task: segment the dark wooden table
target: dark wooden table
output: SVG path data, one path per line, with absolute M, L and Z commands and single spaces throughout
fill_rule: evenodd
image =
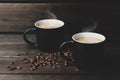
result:
M 75 67 L 73 66 L 61 67 L 57 69 L 53 69 L 50 67 L 45 67 L 38 69 L 34 71 L 29 70 L 28 68 L 24 68 L 19 70 L 12 70 L 7 69 L 8 64 L 11 62 L 15 62 L 17 66 L 18 65 L 23 65 L 22 60 L 22 58 L 26 57 L 33 56 L 38 52 L 40 51 L 24 42 L 23 38 L 23 34 L 0 34 L 0 79 L 3 80 L 9 79 L 10 80 L 49 80 L 47 79 L 54 80 L 52 79 L 59 80 L 105 80 L 111 80 L 115 79 L 119 80 L 120 78 L 120 68 L 119 63 L 120 59 L 118 55 L 117 57 L 117 53 L 120 51 L 119 46 L 111 44 L 107 45 L 106 48 L 106 52 L 116 52 L 116 54 L 110 54 L 105 57 L 108 60 L 105 60 L 109 62 L 105 63 L 110 65 L 108 67 L 103 70 L 84 70 L 80 69 L 77 73 L 75 70 Z M 29 52 L 29 54 L 27 55 L 24 54 L 27 52 Z M 22 55 L 18 56 L 17 55 L 18 53 Z

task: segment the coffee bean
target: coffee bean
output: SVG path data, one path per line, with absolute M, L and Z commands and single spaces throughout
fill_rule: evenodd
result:
M 52 64 L 48 64 L 48 66 L 52 66 Z
M 70 53 L 66 52 L 65 51 L 64 56 L 68 57 L 70 55 L 68 54 Z
M 15 70 L 16 68 L 17 67 L 11 66 L 7 69 L 11 70 Z
M 18 69 L 22 69 L 23 68 L 19 66 L 15 67 Z
M 44 59 L 44 57 L 42 56 L 40 56 L 40 59 Z
M 36 59 L 39 60 L 40 58 L 39 54 L 38 56 L 37 54 Z
M 43 60 L 40 60 L 37 62 L 42 63 L 43 63 Z
M 46 60 L 49 59 L 49 56 L 46 56 L 45 58 Z
M 33 64 L 32 67 L 35 71 L 36 67 L 35 64 L 34 66 Z
M 46 60 L 51 61 L 50 57 L 49 59 Z
M 57 65 L 58 65 L 58 62 L 54 63 Z
M 9 68 L 10 68 L 10 64 L 9 66 L 6 67 Z
M 38 66 L 43 67 L 43 65 L 41 64 Z
M 35 63 L 33 64 L 37 67 L 39 67 L 40 64 L 39 63 Z
M 18 53 L 17 56 L 20 56 L 22 54 Z
M 67 64 L 63 64 L 66 66 L 67 66 Z
M 35 59 L 33 58 L 31 58 L 30 61 L 30 63 L 34 63 Z
M 10 65 L 16 64 L 14 62 L 10 62 Z
M 31 61 L 26 60 L 22 61 L 25 63 L 29 63 Z
M 60 56 L 62 54 L 59 52 L 57 52 L 58 56 Z
M 64 64 L 66 67 L 68 63 L 66 62 L 68 61 L 64 61 Z
M 55 64 L 55 61 L 52 61 L 52 64 Z
M 43 66 L 46 66 L 45 62 L 44 64 L 43 62 Z
M 26 58 L 21 59 L 24 61 L 28 59 Z
M 36 69 L 30 68 L 31 72 L 32 71 Z

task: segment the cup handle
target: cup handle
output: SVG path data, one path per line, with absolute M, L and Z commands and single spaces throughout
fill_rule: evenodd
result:
M 26 36 L 28 33 L 29 32 L 35 31 L 37 29 L 33 28 L 29 28 L 26 30 L 25 31 L 23 35 L 24 40 L 28 43 L 32 45 L 37 46 L 37 43 L 35 42 L 31 42 Z
M 74 43 L 73 42 L 72 40 L 70 41 L 66 41 L 61 44 L 59 48 L 59 50 L 61 54 L 61 56 L 68 60 L 70 59 L 64 55 L 63 50 L 62 48 L 67 45 L 70 44 Z
M 59 48 L 60 50 L 66 45 L 70 43 L 73 43 L 72 39 L 71 41 L 66 41 L 61 44 Z

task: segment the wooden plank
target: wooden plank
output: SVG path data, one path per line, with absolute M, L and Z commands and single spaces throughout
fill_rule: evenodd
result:
M 59 11 L 59 7 L 63 5 L 58 5 L 58 6 L 53 4 L 49 4 L 39 3 L 41 4 L 35 3 L 12 3 L 14 4 L 10 3 L 0 3 L 0 18 L 1 16 L 0 23 L 0 30 L 1 30 L 0 32 L 9 31 L 14 32 L 21 31 L 19 32 L 23 31 L 22 32 L 28 27 L 30 27 L 34 26 L 34 22 L 41 19 L 46 18 L 48 18 L 49 14 L 48 12 L 47 14 L 47 10 L 51 9 L 50 10 L 54 7 L 58 8 Z
M 108 64 L 110 65 L 106 67 L 105 65 L 104 68 L 100 68 L 96 70 L 90 70 L 80 69 L 79 71 L 75 71 L 76 67 L 73 65 L 65 67 L 67 66 L 63 66 L 61 65 L 55 66 L 58 68 L 54 69 L 53 70 L 52 66 L 50 66 L 38 67 L 36 70 L 32 71 L 30 69 L 30 67 L 25 66 L 25 62 L 24 64 L 22 60 L 24 57 L 26 56 L 22 57 L 15 57 L 7 58 L 3 57 L 5 58 L 0 58 L 0 74 L 5 74 L 9 75 L 13 74 L 16 75 L 18 74 L 23 75 L 21 74 L 30 75 L 35 75 L 33 74 L 40 75 L 110 75 L 119 73 L 120 76 L 120 65 L 116 64 L 120 61 L 120 58 L 119 61 L 112 60 L 112 63 L 108 62 L 107 61 L 107 66 Z M 14 66 L 15 67 L 19 66 L 23 68 L 21 69 L 10 70 L 7 68 L 10 64 L 10 62 L 14 62 L 15 63 Z M 25 57 L 28 58 L 28 57 L 29 56 Z
M 30 3 L 38 3 L 36 2 L 43 3 L 58 3 L 71 2 L 80 2 L 77 0 L 74 1 L 70 0 L 56 0 L 58 1 L 54 0 L 0 0 L 0 2 L 8 3 L 12 2 L 11 3 L 17 2 L 18 3 L 27 3 L 25 2 Z
M 97 75 L 99 76 L 93 75 L 94 76 L 88 75 L 75 75 L 77 76 L 71 75 L 0 75 L 0 79 L 3 80 L 9 80 L 7 79 L 12 80 L 119 80 L 120 78 L 119 76 L 103 76 Z

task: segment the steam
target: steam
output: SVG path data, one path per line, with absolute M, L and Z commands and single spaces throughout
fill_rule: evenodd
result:
M 49 10 L 48 10 L 45 12 L 49 15 L 47 17 L 51 19 L 57 19 L 57 17 L 54 13 Z
M 89 32 L 94 31 L 97 27 L 97 22 L 94 22 L 92 26 L 88 26 L 88 27 L 82 29 L 82 32 Z

